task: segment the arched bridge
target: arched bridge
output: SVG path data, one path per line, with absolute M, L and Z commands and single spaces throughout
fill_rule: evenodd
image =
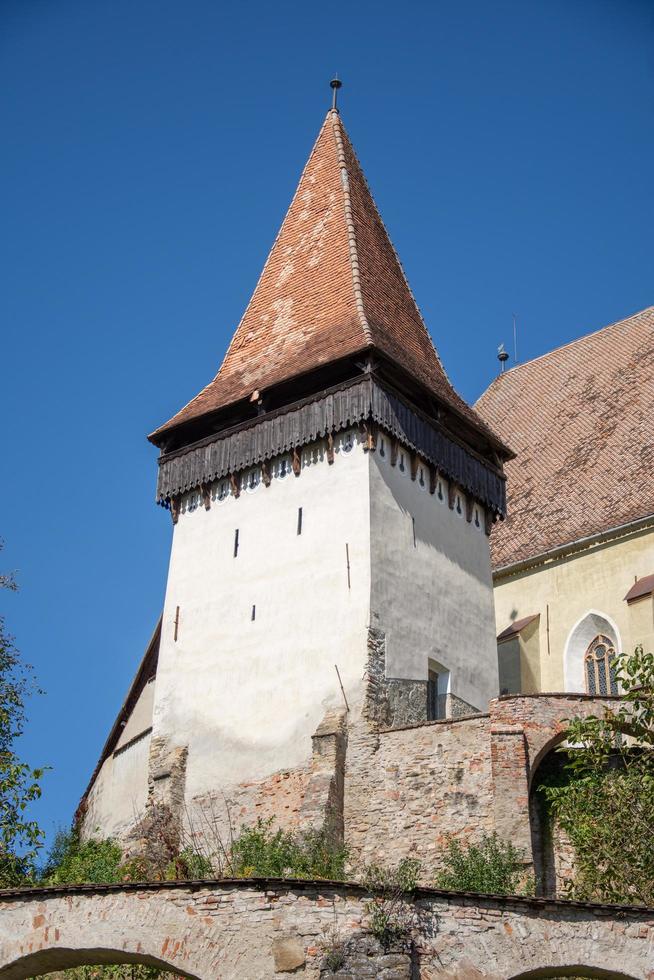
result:
M 308 979 L 335 975 L 325 967 L 325 953 L 336 952 L 342 975 L 386 978 L 390 980 L 482 980 L 572 975 L 654 980 L 654 910 L 535 899 L 479 896 L 420 889 L 413 895 L 417 926 L 412 945 L 385 953 L 376 945 L 367 928 L 366 894 L 359 886 L 325 882 L 265 880 L 215 881 L 57 887 L 0 892 L 0 980 L 18 980 L 85 963 L 136 962 L 151 964 L 200 980 L 266 980 L 292 973 Z

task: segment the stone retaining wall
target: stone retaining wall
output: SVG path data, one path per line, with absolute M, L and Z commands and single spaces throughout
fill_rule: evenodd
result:
M 0 975 L 7 980 L 19 980 L 86 963 L 144 962 L 203 980 L 271 980 L 293 974 L 312 980 L 330 976 L 399 980 L 507 980 L 543 969 L 563 973 L 590 971 L 592 975 L 654 980 L 654 910 L 526 899 L 477 896 L 422 890 L 409 900 L 415 914 L 413 930 L 397 948 L 383 949 L 370 934 L 366 892 L 357 887 L 328 883 L 265 880 L 66 887 L 0 893 Z

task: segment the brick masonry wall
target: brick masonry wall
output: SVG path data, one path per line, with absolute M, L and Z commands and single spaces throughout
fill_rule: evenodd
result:
M 200 980 L 270 980 L 292 974 L 312 980 L 328 977 L 327 956 L 338 952 L 340 963 L 334 975 L 349 978 L 375 977 L 384 980 L 502 980 L 531 971 L 549 971 L 549 975 L 588 971 L 596 975 L 654 980 L 654 910 L 523 899 L 489 897 L 425 891 L 412 898 L 415 924 L 400 946 L 383 951 L 370 934 L 366 894 L 362 889 L 325 882 L 226 881 L 122 886 L 79 886 L 0 893 L 0 969 L 5 980 L 18 980 L 87 963 L 140 962 L 179 972 Z
M 193 798 L 189 803 L 186 817 L 187 829 L 197 841 L 210 845 L 217 839 L 228 845 L 232 835 L 236 835 L 243 825 L 251 826 L 260 818 L 264 820 L 273 819 L 277 828 L 289 829 L 298 827 L 301 808 L 311 777 L 311 770 L 308 766 L 301 769 L 280 771 L 263 780 L 245 782 L 226 788 L 222 791 Z

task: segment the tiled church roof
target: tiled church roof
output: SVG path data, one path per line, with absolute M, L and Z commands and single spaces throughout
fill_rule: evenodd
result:
M 339 359 L 366 350 L 378 350 L 411 373 L 418 381 L 484 432 L 484 424 L 454 390 L 445 373 L 378 212 L 337 110 L 331 110 L 327 115 L 260 278 L 215 379 L 153 435 L 154 439 L 174 426 L 222 408 L 265 389 Z
M 494 527 L 491 537 L 492 560 L 495 568 L 527 559 L 559 546 L 654 514 L 654 485 L 650 477 L 654 466 L 654 430 L 652 420 L 654 400 L 654 306 L 499 375 L 475 405 L 478 412 L 517 454 L 507 464 L 508 518 Z

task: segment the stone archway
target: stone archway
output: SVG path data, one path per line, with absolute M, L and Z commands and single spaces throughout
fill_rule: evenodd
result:
M 558 980 L 565 977 L 582 978 L 595 978 L 609 980 L 640 980 L 626 973 L 618 973 L 613 970 L 607 970 L 595 968 L 589 968 L 580 964 L 575 965 L 532 970 L 514 976 L 509 980 L 541 980 L 541 978 L 550 978 L 550 980 Z
M 115 949 L 100 948 L 70 949 L 59 947 L 46 947 L 26 955 L 3 967 L 0 974 L 5 980 L 25 980 L 82 966 L 133 964 L 139 964 L 158 968 L 166 972 L 187 977 L 191 980 L 202 980 L 181 970 L 180 966 L 147 954 L 135 954 Z

